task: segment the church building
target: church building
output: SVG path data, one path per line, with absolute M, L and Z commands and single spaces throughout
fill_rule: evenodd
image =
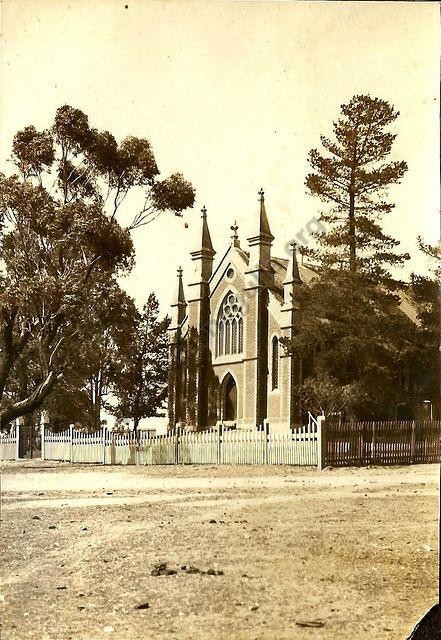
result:
M 239 429 L 257 429 L 267 420 L 273 431 L 287 431 L 293 426 L 301 424 L 302 414 L 295 392 L 301 376 L 301 366 L 292 355 L 286 353 L 279 339 L 291 337 L 299 321 L 297 290 L 301 281 L 308 282 L 316 274 L 310 266 L 298 265 L 294 243 L 290 260 L 273 256 L 271 250 L 273 239 L 265 207 L 264 194 L 261 190 L 255 233 L 247 240 L 247 247 L 242 247 L 237 234 L 237 226 L 231 226 L 233 233 L 230 244 L 216 263 L 205 207 L 202 211 L 200 247 L 191 253 L 194 272 L 188 284 L 189 294 L 185 300 L 182 269 L 178 270 L 177 294 L 172 309 L 172 320 L 169 330 L 170 358 L 169 383 L 169 427 L 172 431 L 177 425 L 192 430 L 202 430 L 221 421 Z

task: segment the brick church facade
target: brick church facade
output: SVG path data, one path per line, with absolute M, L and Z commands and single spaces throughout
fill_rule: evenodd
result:
M 271 253 L 273 238 L 265 208 L 264 195 L 261 190 L 256 232 L 248 240 L 246 249 L 241 246 L 235 225 L 230 245 L 216 262 L 205 209 L 202 210 L 202 224 L 199 249 L 191 253 L 194 271 L 188 286 L 189 295 L 185 299 L 182 269 L 178 271 L 178 283 L 169 332 L 170 356 L 169 385 L 169 427 L 172 431 L 178 425 L 189 429 L 202 430 L 221 421 L 243 429 L 259 429 L 268 420 L 272 430 L 285 431 L 302 422 L 301 408 L 295 394 L 301 375 L 301 367 L 294 357 L 286 352 L 279 339 L 292 336 L 300 319 L 297 298 L 298 285 L 303 281 L 307 282 L 316 274 L 311 268 L 298 264 L 294 244 L 290 260 L 274 257 Z

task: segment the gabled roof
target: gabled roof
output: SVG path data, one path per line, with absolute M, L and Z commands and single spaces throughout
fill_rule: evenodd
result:
M 275 257 L 271 257 L 271 266 L 274 271 L 274 286 L 270 289 L 279 294 L 283 294 L 283 283 L 285 279 L 289 261 L 288 259 Z M 242 259 L 246 267 L 249 263 L 249 259 L 250 253 L 239 247 L 232 247 L 230 246 L 222 258 L 217 267 L 214 271 L 211 280 L 212 281 L 218 276 L 221 266 L 231 250 L 234 250 Z M 307 264 L 299 264 L 298 267 L 301 280 L 306 284 L 310 282 L 313 278 L 317 276 L 317 270 L 313 265 Z
M 402 312 L 413 322 L 417 325 L 421 324 L 418 316 L 417 308 L 413 305 L 406 292 L 402 290 L 397 291 L 397 293 L 400 298 L 399 306 Z
M 283 290 L 283 283 L 286 277 L 287 267 L 288 269 L 289 260 L 284 258 L 272 257 L 271 260 L 271 265 L 274 270 L 274 284 L 276 289 Z M 299 275 L 302 282 L 308 284 L 315 277 L 317 277 L 317 270 L 312 264 L 298 264 Z

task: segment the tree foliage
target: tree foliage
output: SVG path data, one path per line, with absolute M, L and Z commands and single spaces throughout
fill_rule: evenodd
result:
M 133 264 L 133 248 L 130 232 L 133 228 L 146 224 L 163 210 L 179 215 L 194 202 L 194 188 L 179 173 L 162 179 L 150 144 L 146 139 L 130 137 L 118 143 L 111 133 L 91 128 L 86 114 L 66 105 L 57 110 L 53 126 L 43 132 L 30 125 L 15 135 L 12 146 L 12 158 L 18 171 L 17 175 L 0 176 L 0 426 L 39 407 L 72 365 L 70 346 L 77 341 L 90 317 L 94 295 L 106 296 L 105 286 L 97 293 L 97 283 L 110 282 L 115 275 L 128 272 Z M 117 222 L 117 213 L 131 190 L 139 192 L 141 207 L 128 227 L 124 228 Z M 14 382 L 30 354 L 35 359 L 26 392 Z
M 21 182 L 15 177 L 7 178 L 3 176 L 0 180 L 0 214 L 5 222 L 0 240 L 2 263 L 0 303 L 0 418 L 1 424 L 35 409 L 51 391 L 67 365 L 63 355 L 68 342 L 74 339 L 81 323 L 81 313 L 88 303 L 93 272 L 99 268 L 103 274 L 129 268 L 132 260 L 132 244 L 129 234 L 113 221 L 94 203 L 59 203 L 42 188 Z M 30 341 L 34 344 L 40 375 L 28 397 L 11 396 L 6 386 L 14 366 L 18 366 L 20 355 Z
M 101 425 L 101 412 L 103 408 L 109 408 L 106 398 L 111 394 L 112 390 L 117 384 L 118 377 L 122 374 L 120 363 L 132 352 L 132 344 L 140 319 L 140 315 L 131 297 L 127 295 L 114 278 L 110 279 L 99 278 L 94 284 L 92 291 L 92 298 L 86 310 L 78 337 L 77 362 L 83 378 L 82 385 L 88 401 L 87 407 L 86 424 L 97 430 Z
M 418 351 L 415 324 L 401 309 L 395 298 L 379 287 L 348 271 L 327 271 L 299 292 L 302 309 L 302 320 L 298 331 L 290 343 L 290 348 L 298 358 L 305 361 L 313 355 L 314 369 L 311 377 L 316 380 L 315 391 L 333 386 L 335 392 L 336 404 L 343 404 L 332 412 L 344 410 L 348 415 L 359 418 L 388 417 L 391 408 L 403 404 L 408 406 L 414 395 L 411 373 L 414 367 Z M 300 393 L 305 398 L 308 409 L 321 399 L 323 392 L 319 391 L 317 398 L 313 399 L 313 385 L 311 379 L 306 379 Z
M 409 292 L 405 286 L 392 277 L 391 268 L 402 266 L 409 255 L 398 252 L 399 241 L 383 232 L 381 219 L 395 207 L 388 197 L 389 186 L 400 182 L 407 169 L 406 162 L 388 160 L 396 136 L 387 129 L 399 115 L 393 106 L 381 99 L 358 95 L 341 107 L 341 116 L 333 125 L 333 138 L 321 137 L 323 152 L 313 149 L 308 156 L 312 172 L 306 176 L 307 191 L 326 205 L 319 218 L 325 228 L 315 234 L 316 246 L 308 252 L 316 261 L 317 276 L 309 284 L 300 286 L 297 293 L 301 309 L 301 322 L 288 347 L 303 363 L 313 360 L 312 370 L 304 370 L 304 381 L 298 392 L 308 408 L 318 408 L 333 413 L 342 411 L 354 418 L 389 417 L 399 412 L 407 414 L 420 392 L 415 376 L 421 364 L 421 337 L 409 307 Z
M 151 292 L 138 320 L 135 332 L 128 347 L 117 364 L 120 374 L 114 378 L 114 392 L 117 399 L 117 404 L 113 411 L 118 418 L 133 418 L 135 433 L 141 419 L 148 417 L 156 417 L 164 415 L 164 403 L 167 393 L 168 363 L 168 350 L 167 329 L 169 325 L 170 318 L 159 319 L 159 306 L 157 298 Z
M 419 324 L 418 325 L 419 347 L 418 370 L 417 378 L 420 398 L 432 400 L 433 404 L 441 409 L 441 304 L 440 283 L 438 279 L 413 274 L 411 284 L 409 288 L 409 295 L 417 311 Z
M 333 137 L 320 136 L 324 152 L 317 149 L 310 150 L 309 161 L 312 171 L 307 175 L 305 184 L 309 193 L 319 198 L 325 205 L 325 209 L 321 214 L 320 220 L 326 227 L 326 231 L 317 232 L 316 237 L 320 245 L 320 250 L 311 252 L 324 266 L 334 268 L 348 268 L 353 272 L 362 272 L 376 279 L 390 282 L 389 267 L 400 265 L 410 256 L 396 251 L 399 242 L 384 232 L 381 226 L 381 219 L 393 209 L 394 204 L 387 201 L 387 190 L 390 185 L 400 182 L 407 169 L 405 161 L 387 161 L 396 135 L 386 129 L 395 121 L 400 113 L 384 100 L 363 95 L 356 95 L 348 104 L 342 105 L 340 118 L 333 124 Z

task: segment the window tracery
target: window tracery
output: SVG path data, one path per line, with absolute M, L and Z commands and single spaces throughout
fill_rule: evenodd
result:
M 243 349 L 243 319 L 241 303 L 235 294 L 230 291 L 225 297 L 222 303 L 218 313 L 216 328 L 216 356 L 232 355 L 242 353 Z

